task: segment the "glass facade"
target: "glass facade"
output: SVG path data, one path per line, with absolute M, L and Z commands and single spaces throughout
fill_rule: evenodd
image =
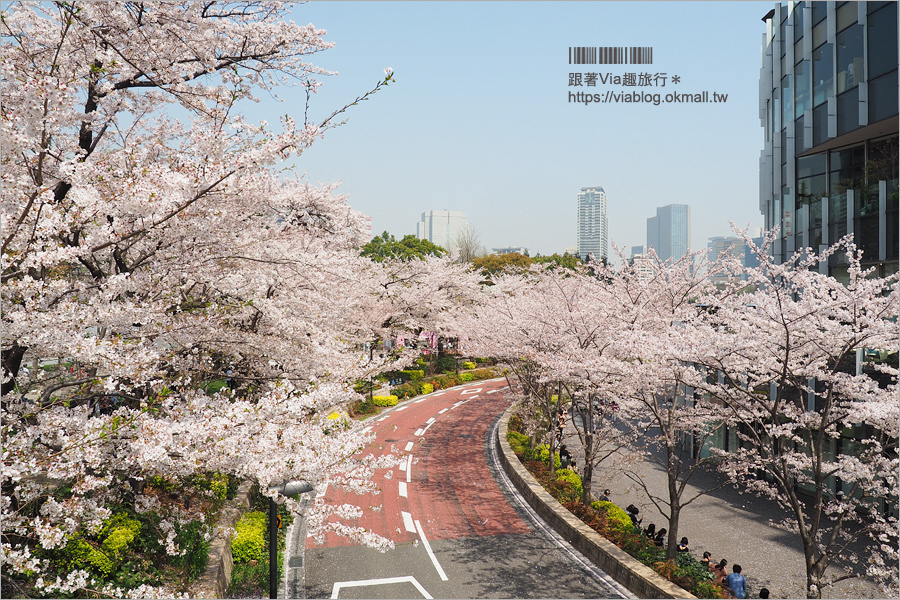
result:
M 818 250 L 852 233 L 867 265 L 878 265 L 880 275 L 897 271 L 899 238 L 898 229 L 898 50 L 897 2 L 845 3 L 815 2 L 780 3 L 768 21 L 761 76 L 760 116 L 766 131 L 761 163 L 760 208 L 768 228 L 781 227 L 774 251 L 778 258 L 785 261 L 795 250 L 806 247 Z M 828 271 L 837 277 L 846 272 L 841 257 L 833 257 Z

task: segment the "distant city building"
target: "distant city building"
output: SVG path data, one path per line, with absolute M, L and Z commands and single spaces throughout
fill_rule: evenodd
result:
M 580 258 L 585 259 L 592 253 L 596 260 L 608 260 L 607 197 L 602 187 L 583 187 L 577 197 L 577 246 L 576 253 Z
M 646 254 L 646 247 L 644 246 L 632 246 L 631 249 L 631 256 L 633 257 Z
M 670 259 L 677 260 L 689 251 L 691 231 L 690 220 L 690 206 L 681 204 L 670 204 L 656 209 L 656 216 L 647 219 L 647 248 L 654 248 L 660 260 L 665 261 Z
M 451 250 L 459 237 L 467 231 L 469 227 L 465 213 L 460 211 L 440 210 L 430 210 L 422 213 L 421 220 L 417 225 L 417 238 L 425 239 L 447 250 Z
M 518 253 L 526 256 L 530 256 L 528 248 L 523 247 L 505 247 L 503 248 L 493 248 L 492 250 L 495 254 L 502 255 L 507 254 Z
M 656 271 L 655 270 L 654 261 L 647 255 L 640 253 L 635 253 L 628 260 L 628 265 L 633 267 L 638 280 L 642 282 L 648 281 L 654 277 Z
M 577 255 L 577 247 L 574 246 L 564 247 L 564 254 L 568 254 L 573 256 Z
M 760 210 L 764 215 L 766 229 L 781 228 L 771 253 L 779 263 L 787 259 L 798 249 L 811 248 L 816 252 L 851 233 L 863 253 L 863 265 L 877 267 L 876 275 L 883 276 L 898 271 L 898 105 L 898 2 L 793 2 L 777 4 L 763 19 L 766 23 L 761 70 L 759 116 L 766 135 L 760 162 Z M 843 254 L 836 254 L 820 271 L 845 281 L 848 265 Z
M 709 238 L 707 257 L 710 264 L 726 254 L 739 259 L 741 265 L 745 265 L 745 257 L 747 252 L 747 248 L 743 238 L 730 236 L 717 236 Z M 730 277 L 725 274 L 716 274 L 709 277 L 710 281 L 717 283 L 725 283 Z

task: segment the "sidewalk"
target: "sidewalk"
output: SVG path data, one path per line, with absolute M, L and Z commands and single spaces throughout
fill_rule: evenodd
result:
M 724 557 L 728 562 L 728 573 L 734 564 L 740 564 L 749 585 L 751 597 L 758 598 L 760 588 L 768 587 L 772 598 L 805 598 L 805 565 L 802 545 L 798 536 L 770 523 L 780 521 L 785 512 L 772 501 L 740 492 L 732 486 L 727 486 L 699 498 L 681 511 L 678 538 L 688 537 L 692 554 L 699 559 L 704 551 L 709 551 L 716 562 Z M 644 527 L 655 522 L 658 528 L 667 526 L 664 518 L 636 484 L 623 476 L 606 479 L 602 465 L 595 472 L 592 487 L 593 494 L 598 498 L 606 488 L 611 490 L 610 500 L 622 507 L 633 504 L 639 508 Z M 823 592 L 823 598 L 882 598 L 877 587 L 869 580 L 853 579 L 841 582 Z M 649 489 L 659 496 L 666 498 L 667 483 L 665 473 L 658 465 L 646 462 L 641 465 L 641 474 Z M 721 476 L 713 473 L 697 473 L 688 486 L 683 497 L 690 498 L 699 489 L 708 489 L 715 486 Z M 583 458 L 577 454 L 580 444 L 571 424 L 567 428 L 564 442 L 580 464 Z M 827 572 L 833 575 L 840 572 L 832 565 Z

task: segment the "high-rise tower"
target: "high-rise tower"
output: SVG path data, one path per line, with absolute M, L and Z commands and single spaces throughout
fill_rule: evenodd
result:
M 583 187 L 578 195 L 577 238 L 577 255 L 585 260 L 590 253 L 598 260 L 608 260 L 607 197 L 602 187 L 595 187 Z

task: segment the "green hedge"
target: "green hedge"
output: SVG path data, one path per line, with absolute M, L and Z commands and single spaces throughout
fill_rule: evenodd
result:
M 429 383 L 421 383 L 419 389 L 419 393 L 423 395 L 432 393 L 434 390 L 433 384 Z
M 385 407 L 394 406 L 398 404 L 398 396 L 393 394 L 388 396 L 373 396 L 372 401 L 376 406 Z
M 583 492 L 583 485 L 581 477 L 574 471 L 567 469 L 556 469 L 556 475 L 557 481 L 564 481 L 572 484 L 579 498 Z
M 406 380 L 413 381 L 417 381 L 423 378 L 425 374 L 425 371 L 420 369 L 407 369 L 405 370 L 399 371 L 405 376 Z
M 467 361 L 462 363 L 462 368 L 467 370 L 471 370 L 476 368 L 477 367 L 476 363 L 469 361 Z
M 473 374 L 469 372 L 464 372 L 459 375 L 459 378 L 461 382 L 468 382 L 473 381 Z
M 264 558 L 265 550 L 265 537 L 267 522 L 266 513 L 259 511 L 254 511 L 244 515 L 236 525 L 236 534 L 232 541 L 232 555 L 235 562 L 247 562 Z
M 527 435 L 514 431 L 508 431 L 507 438 L 511 448 L 516 455 L 522 456 L 530 447 L 530 439 Z
M 631 517 L 622 508 L 611 502 L 598 500 L 591 503 L 591 507 L 596 510 L 603 511 L 607 516 L 608 521 L 611 526 L 622 531 L 631 531 L 634 527 Z

